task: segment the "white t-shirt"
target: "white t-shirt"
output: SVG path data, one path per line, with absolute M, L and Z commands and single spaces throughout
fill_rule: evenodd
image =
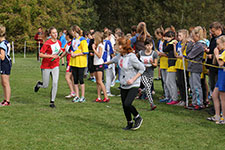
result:
M 114 50 L 114 46 L 116 43 L 115 38 L 113 34 L 111 34 L 110 42 L 111 42 L 113 48 Z
M 99 51 L 100 46 L 102 50 L 101 57 L 99 58 L 95 53 L 94 56 L 94 65 L 101 65 L 105 62 L 104 61 L 102 58 L 104 51 L 104 45 L 101 43 L 100 43 L 97 48 L 98 49 L 96 49 L 98 53 Z

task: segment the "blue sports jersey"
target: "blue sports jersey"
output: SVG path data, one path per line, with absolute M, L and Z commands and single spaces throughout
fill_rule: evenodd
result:
M 111 42 L 109 41 L 111 40 L 104 40 L 103 44 L 104 42 L 104 52 L 102 57 L 104 61 L 105 62 L 110 61 L 112 59 L 111 55 L 114 54 L 114 53 Z M 108 67 L 108 65 L 104 65 L 104 68 L 107 69 Z
M 10 74 L 12 63 L 11 64 L 11 59 L 9 55 L 10 55 L 10 45 L 8 41 L 5 40 L 1 42 L 0 45 L 0 49 L 5 51 L 5 59 L 3 60 L 1 60 L 1 74 Z

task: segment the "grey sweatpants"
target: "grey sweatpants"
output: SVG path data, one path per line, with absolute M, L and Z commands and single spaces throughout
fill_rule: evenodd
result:
M 173 101 L 177 101 L 178 99 L 177 89 L 176 80 L 176 72 L 167 72 L 167 76 L 166 83 L 167 86 L 171 97 L 170 97 Z
M 166 83 L 167 77 L 167 69 L 161 69 L 161 75 L 163 82 L 163 87 L 164 85 L 163 89 L 164 87 L 165 98 L 169 99 L 170 97 L 169 91 Z
M 192 93 L 192 104 L 195 105 L 202 106 L 203 104 L 203 95 L 201 85 L 201 73 L 194 73 L 192 72 L 189 80 Z
M 39 87 L 43 88 L 47 88 L 49 84 L 50 74 L 52 78 L 52 86 L 51 95 L 51 99 L 49 100 L 54 101 L 55 101 L 56 96 L 57 92 L 58 83 L 59 75 L 59 67 L 56 67 L 52 69 L 42 69 L 42 77 L 43 85 L 39 85 Z
M 106 84 L 105 82 L 106 91 L 107 93 L 111 93 L 110 89 L 111 87 L 111 85 L 115 77 L 115 65 L 114 64 L 110 64 L 106 70 Z

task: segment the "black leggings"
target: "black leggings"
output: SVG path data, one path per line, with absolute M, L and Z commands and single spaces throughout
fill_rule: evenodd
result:
M 138 88 L 124 89 L 121 88 L 121 98 L 123 107 L 124 113 L 126 117 L 127 121 L 131 121 L 132 120 L 131 115 L 132 114 L 134 115 L 132 116 L 137 116 L 138 114 L 137 110 L 136 109 L 132 104 L 132 103 L 134 100 L 138 92 Z
M 177 78 L 177 85 L 180 91 L 181 101 L 187 102 L 186 101 L 186 92 L 185 81 L 184 74 L 184 70 L 178 69 L 177 70 L 177 74 L 176 72 Z M 187 78 L 187 73 L 186 76 Z
M 83 77 L 84 79 L 84 70 L 85 68 L 72 67 L 71 65 L 72 70 L 72 74 L 74 79 L 74 84 L 78 84 L 78 80 L 80 83 L 80 84 L 84 84 Z

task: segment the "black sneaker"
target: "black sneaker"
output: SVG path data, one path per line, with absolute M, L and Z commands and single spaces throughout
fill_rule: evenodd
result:
M 130 130 L 133 126 L 133 122 L 130 122 L 126 124 L 128 125 L 124 128 L 122 129 L 125 130 Z
M 136 130 L 139 129 L 143 121 L 143 120 L 140 115 L 139 118 L 138 116 L 135 120 L 134 118 L 135 122 L 135 123 L 133 127 L 132 126 L 132 130 Z
M 39 88 L 40 88 L 39 85 L 43 85 L 44 84 L 40 81 L 39 80 L 34 88 L 34 92 L 38 92 Z
M 54 103 L 50 103 L 50 105 L 48 105 L 52 108 L 55 108 L 56 107 Z

